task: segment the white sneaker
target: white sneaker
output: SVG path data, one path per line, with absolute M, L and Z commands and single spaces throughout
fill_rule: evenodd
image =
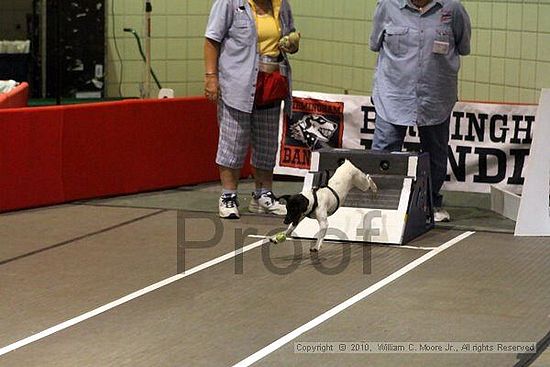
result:
M 287 212 L 286 210 L 286 206 L 281 204 L 276 198 L 273 193 L 270 191 L 263 194 L 258 198 L 253 193 L 252 198 L 248 208 L 250 212 L 254 213 L 263 214 L 272 214 L 281 216 L 285 216 Z
M 435 207 L 437 208 L 434 208 L 434 221 L 437 222 L 449 222 L 451 218 L 450 219 L 450 214 L 445 210 L 439 207 Z
M 220 196 L 219 201 L 219 215 L 221 218 L 232 219 L 239 219 L 240 215 L 238 209 L 239 204 L 237 198 L 237 194 L 232 194 L 230 195 L 224 195 Z

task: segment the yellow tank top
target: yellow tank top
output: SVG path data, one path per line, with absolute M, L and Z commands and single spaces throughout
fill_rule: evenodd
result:
M 280 34 L 277 22 L 273 16 L 268 14 L 264 15 L 258 15 L 257 20 L 258 38 L 259 42 L 260 54 L 275 57 L 277 57 L 279 54 L 278 42 L 280 38 Z
M 255 16 L 255 19 L 258 36 L 259 54 L 273 57 L 277 57 L 280 53 L 278 44 L 281 34 L 280 23 L 278 19 L 278 8 L 275 8 L 275 15 L 268 14 L 260 15 L 256 13 L 255 5 L 253 1 L 249 0 L 251 6 Z

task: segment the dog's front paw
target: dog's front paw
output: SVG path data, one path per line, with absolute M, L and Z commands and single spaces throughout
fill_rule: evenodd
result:
M 310 247 L 310 252 L 319 252 L 319 251 L 321 247 L 321 245 L 320 244 L 316 244 Z

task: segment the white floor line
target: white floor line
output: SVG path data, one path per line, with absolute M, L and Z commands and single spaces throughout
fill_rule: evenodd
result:
M 401 249 L 409 249 L 426 251 L 430 251 L 435 249 L 439 247 L 423 247 L 403 245 L 381 244 L 378 243 L 374 244 L 370 244 L 370 246 L 379 247 L 385 247 Z M 327 240 L 323 242 L 323 245 L 337 244 L 342 243 L 334 240 Z M 251 238 L 266 239 L 271 236 L 257 235 L 247 235 Z M 304 240 L 311 241 L 313 240 L 287 237 L 287 241 L 299 241 Z
M 376 247 L 386 247 L 398 249 L 410 249 L 414 250 L 431 251 L 436 249 L 440 247 L 423 247 L 417 246 L 401 245 L 381 244 L 374 244 L 371 246 Z
M 280 338 L 241 361 L 232 367 L 245 367 L 249 366 L 270 354 L 293 340 L 299 336 L 312 329 L 365 298 L 404 275 L 443 251 L 466 238 L 476 232 L 465 232 L 422 256 L 385 278 L 322 314 L 312 320 Z
M 226 254 L 197 266 L 177 275 L 170 277 L 127 295 L 114 301 L 76 317 L 15 342 L 0 349 L 0 356 L 4 355 L 17 349 L 37 341 L 89 319 L 114 308 L 144 295 L 189 276 L 225 261 L 262 245 L 266 240 L 261 240 L 237 250 Z

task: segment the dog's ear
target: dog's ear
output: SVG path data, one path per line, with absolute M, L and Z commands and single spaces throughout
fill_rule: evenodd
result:
M 299 201 L 299 208 L 301 213 L 306 213 L 309 205 L 309 201 L 304 195 L 300 194 L 298 199 Z
M 287 203 L 286 205 L 287 209 L 287 214 L 284 221 L 285 224 L 289 224 L 291 223 L 296 227 L 302 219 L 304 215 L 307 211 L 309 205 L 309 201 L 304 195 L 300 194 L 292 195 L 286 197 Z
M 288 202 L 291 196 L 292 195 L 283 195 L 279 197 L 278 196 L 278 200 L 281 204 L 286 205 Z

